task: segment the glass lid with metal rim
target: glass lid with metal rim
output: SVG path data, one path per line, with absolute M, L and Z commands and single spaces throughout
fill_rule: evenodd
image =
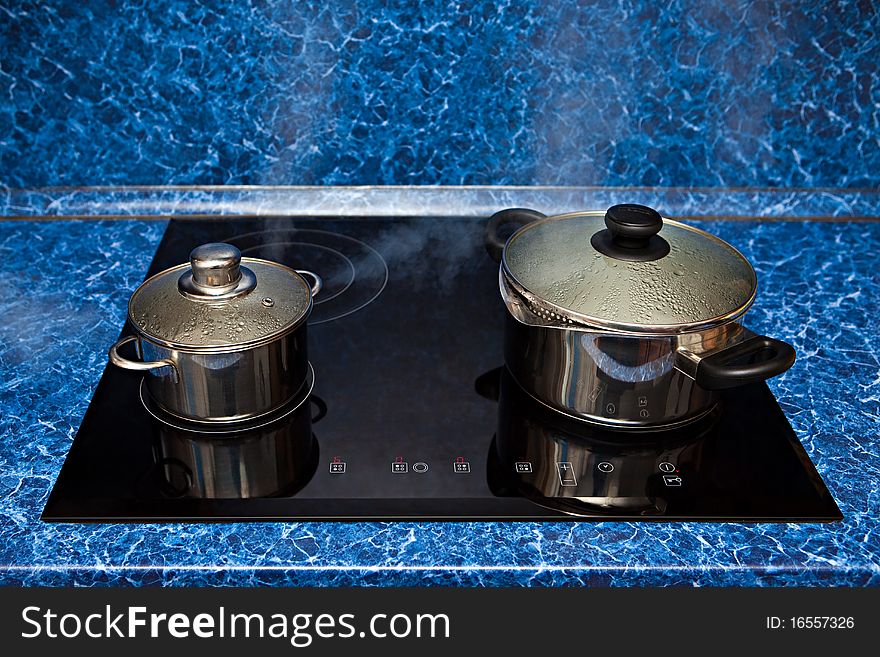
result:
M 675 221 L 664 220 L 656 210 L 640 205 L 627 204 L 610 207 L 607 212 L 581 212 L 540 219 L 521 228 L 507 242 L 503 258 L 504 270 L 516 285 L 562 318 L 581 324 L 623 331 L 680 332 L 717 325 L 741 316 L 755 299 L 757 280 L 753 267 L 735 248 L 711 234 Z
M 144 282 L 133 294 L 129 303 L 129 319 L 146 338 L 172 348 L 199 350 L 213 350 L 219 348 L 246 348 L 275 337 L 299 324 L 307 315 L 312 303 L 310 286 L 301 275 L 288 267 L 269 261 L 242 257 L 236 246 L 220 243 L 201 245 L 192 251 L 190 264 L 182 264 L 159 273 Z

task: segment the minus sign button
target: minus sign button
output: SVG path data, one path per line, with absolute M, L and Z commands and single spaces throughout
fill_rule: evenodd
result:
M 557 472 L 562 486 L 577 486 L 577 481 L 574 473 L 574 469 L 571 462 L 559 462 L 556 464 L 557 468 Z

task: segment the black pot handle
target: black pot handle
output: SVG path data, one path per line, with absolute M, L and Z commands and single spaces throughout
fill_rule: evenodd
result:
M 695 380 L 698 385 L 707 390 L 721 390 L 766 380 L 787 371 L 795 362 L 796 354 L 792 346 L 782 341 L 764 336 L 754 336 L 742 342 L 701 359 L 697 366 Z
M 535 210 L 520 208 L 513 208 L 500 211 L 492 215 L 487 224 L 484 231 L 484 244 L 488 253 L 497 264 L 501 262 L 506 240 L 500 237 L 500 230 L 502 226 L 510 225 L 519 228 L 547 216 Z

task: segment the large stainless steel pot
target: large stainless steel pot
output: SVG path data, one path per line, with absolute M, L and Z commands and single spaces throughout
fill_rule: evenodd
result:
M 193 249 L 190 263 L 178 265 L 149 278 L 133 294 L 128 305 L 128 320 L 135 333 L 122 338 L 108 350 L 110 362 L 122 368 L 148 372 L 145 380 L 148 393 L 164 412 L 188 420 L 208 423 L 244 421 L 270 413 L 290 401 L 305 384 L 308 368 L 306 322 L 312 308 L 313 298 L 321 290 L 321 279 L 313 273 L 254 258 L 242 258 L 236 246 L 214 242 Z M 120 347 L 135 342 L 138 361 L 121 355 Z M 302 275 L 313 278 L 311 285 Z
M 661 429 L 693 421 L 716 406 L 718 390 L 761 381 L 786 371 L 794 363 L 795 350 L 785 342 L 750 332 L 739 322 L 756 297 L 757 281 L 753 268 L 735 248 L 705 232 L 675 221 L 665 220 L 654 209 L 627 203 L 602 211 L 580 212 L 549 217 L 532 210 L 512 209 L 494 214 L 486 228 L 486 249 L 500 265 L 499 279 L 502 296 L 509 311 L 505 331 L 505 361 L 514 378 L 538 400 L 580 419 L 619 429 Z M 505 225 L 518 227 L 508 240 L 502 240 Z

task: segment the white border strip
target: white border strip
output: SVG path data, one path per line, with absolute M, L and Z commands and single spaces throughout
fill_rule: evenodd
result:
M 96 187 L 7 190 L 0 192 L 0 217 L 12 218 L 99 217 L 167 217 L 173 215 L 223 216 L 230 215 L 314 216 L 487 216 L 505 207 L 530 207 L 549 214 L 607 207 L 616 203 L 632 202 L 650 205 L 671 216 L 728 218 L 747 217 L 820 218 L 880 218 L 880 190 L 796 189 L 590 187 L 442 186 L 336 186 L 314 187 L 208 186 L 204 187 Z

